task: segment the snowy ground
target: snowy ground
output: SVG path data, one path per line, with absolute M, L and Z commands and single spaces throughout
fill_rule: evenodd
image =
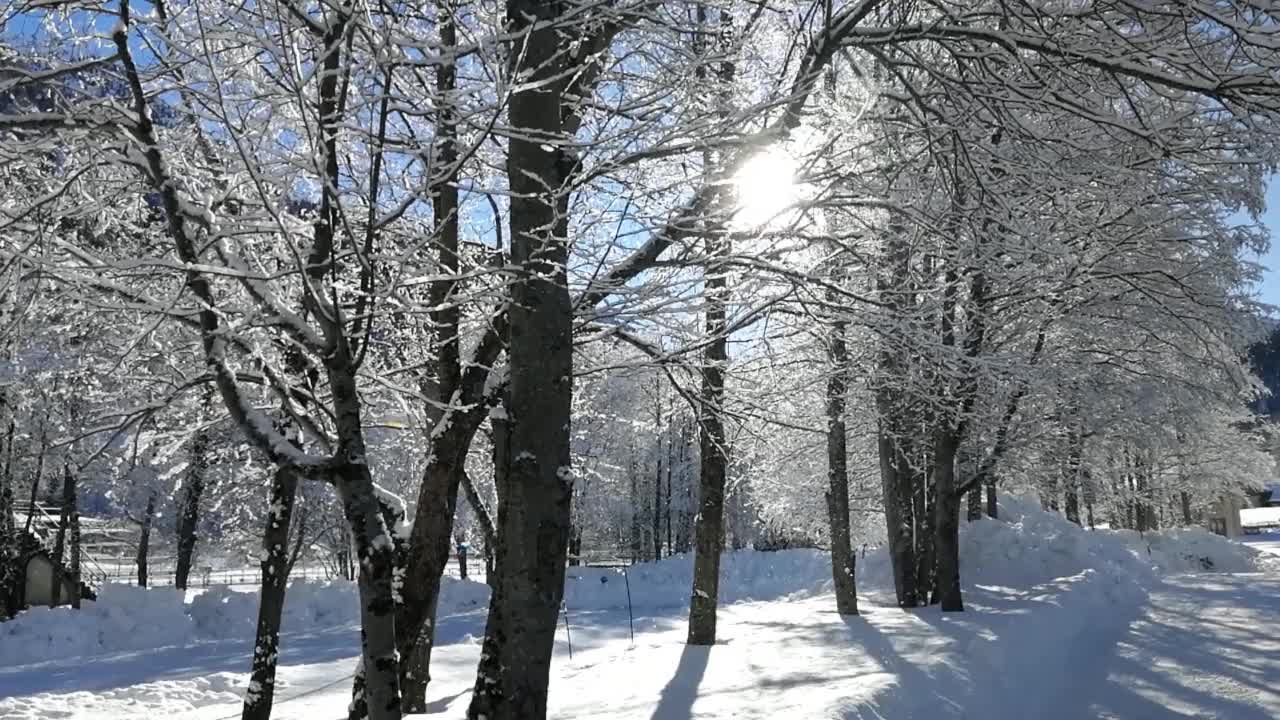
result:
M 1271 532 L 1254 535 L 1246 535 L 1241 540 L 1246 544 L 1260 551 L 1269 553 L 1280 556 L 1280 532 Z
M 945 615 L 933 609 L 897 611 L 884 591 L 883 563 L 873 556 L 861 565 L 862 617 L 845 619 L 831 611 L 833 601 L 815 581 L 820 564 L 805 554 L 738 556 L 729 565 L 729 595 L 737 600 L 719 614 L 721 644 L 709 649 L 684 646 L 685 618 L 678 594 L 662 604 L 684 574 L 679 561 L 630 576 L 638 605 L 634 643 L 629 638 L 626 608 L 615 603 L 616 585 L 587 572 L 570 594 L 582 609 L 569 611 L 572 658 L 562 624 L 553 665 L 550 717 L 567 719 L 654 720 L 761 718 L 868 720 L 935 718 L 1154 720 L 1189 718 L 1256 720 L 1280 717 L 1280 637 L 1271 631 L 1280 615 L 1280 571 L 1254 561 L 1242 547 L 1199 536 L 1167 538 L 1080 532 L 1029 512 L 1020 524 L 972 530 L 965 546 L 975 586 L 966 588 L 967 613 Z M 0 666 L 0 718 L 167 718 L 205 720 L 238 717 L 249 638 L 209 639 L 198 630 L 210 620 L 201 614 L 187 643 L 173 648 L 100 654 L 76 663 Z M 313 587 L 284 643 L 275 717 L 284 720 L 336 720 L 344 715 L 357 631 L 349 620 L 327 628 L 317 615 L 331 604 Z M 429 697 L 433 716 L 461 718 L 474 676 L 484 612 L 461 585 L 438 630 L 442 644 L 434 654 Z M 1185 566 L 1159 579 L 1150 569 L 1174 564 L 1195 566 L 1208 556 L 1218 568 L 1253 568 L 1249 573 L 1185 573 Z M 229 611 L 239 612 L 242 598 L 226 595 Z

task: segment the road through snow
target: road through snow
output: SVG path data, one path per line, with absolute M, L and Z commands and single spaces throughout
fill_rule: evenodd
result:
M 1273 631 L 1280 616 L 1280 575 L 1270 573 L 1233 575 L 1212 574 L 1172 576 L 1153 589 L 1143 613 L 1105 650 L 1109 633 L 1088 633 L 1078 639 L 1072 653 L 1075 671 L 1060 694 L 1052 720 L 1169 720 L 1189 718 L 1223 720 L 1273 720 L 1280 717 L 1280 635 Z

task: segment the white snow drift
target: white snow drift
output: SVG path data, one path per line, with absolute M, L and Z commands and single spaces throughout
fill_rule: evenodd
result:
M 966 585 L 1026 590 L 1040 586 L 1093 594 L 1106 603 L 1132 596 L 1159 574 L 1211 571 L 1256 572 L 1266 562 L 1258 551 L 1201 530 L 1174 530 L 1142 534 L 1129 531 L 1084 531 L 1055 513 L 1046 513 L 1027 500 L 1010 498 L 1001 503 L 1001 520 L 984 519 L 964 525 L 962 537 L 962 576 Z M 183 594 L 172 590 L 108 585 L 96 602 L 85 601 L 83 610 L 34 608 L 0 625 L 0 666 L 13 666 L 85 656 L 230 639 L 251 639 L 256 622 L 258 594 L 214 587 L 184 603 Z M 688 601 L 692 569 L 692 558 L 681 556 L 622 569 L 568 568 L 564 603 L 573 612 L 627 608 L 628 598 L 638 613 L 683 607 Z M 722 561 L 720 592 L 723 603 L 797 599 L 830 591 L 830 558 L 817 549 L 773 552 L 727 552 Z M 349 627 L 358 623 L 358 598 L 353 583 L 297 581 L 290 584 L 282 626 L 286 635 Z M 440 617 L 485 607 L 489 590 L 482 583 L 444 578 L 439 613 Z M 858 577 L 861 591 L 886 592 L 892 585 L 886 553 L 876 550 L 859 560 Z

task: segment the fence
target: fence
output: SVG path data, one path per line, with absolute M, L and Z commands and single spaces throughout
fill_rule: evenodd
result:
M 214 569 L 207 567 L 193 567 L 188 579 L 188 588 L 201 588 L 215 585 L 244 586 L 257 586 L 261 584 L 261 571 L 258 567 L 246 566 L 238 568 Z M 102 575 L 103 581 L 120 584 L 131 584 L 137 581 L 136 565 L 120 561 L 115 563 L 107 563 Z M 304 579 L 325 581 L 341 578 L 332 568 L 316 564 L 298 564 L 290 573 L 290 580 Z M 148 587 L 174 586 L 176 582 L 176 568 L 168 563 L 148 565 Z M 468 578 L 484 581 L 483 559 L 467 556 Z M 461 575 L 458 559 L 454 557 L 449 560 L 445 574 L 455 578 Z

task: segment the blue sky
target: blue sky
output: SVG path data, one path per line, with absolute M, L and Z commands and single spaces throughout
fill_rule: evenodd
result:
M 1263 302 L 1280 306 L 1280 239 L 1275 234 L 1280 231 L 1280 177 L 1275 177 L 1269 185 L 1266 204 L 1267 209 L 1262 219 L 1272 234 L 1272 245 L 1268 253 L 1260 258 L 1260 262 L 1267 267 L 1263 280 L 1257 288 L 1259 299 Z

